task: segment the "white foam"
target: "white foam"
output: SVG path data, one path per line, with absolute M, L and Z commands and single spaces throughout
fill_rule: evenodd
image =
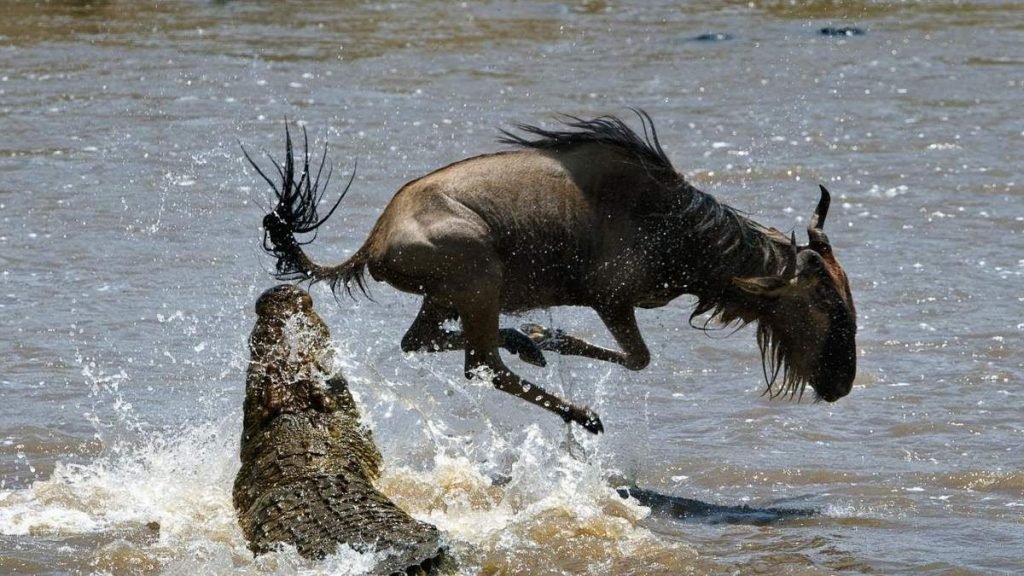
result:
M 445 532 L 458 562 L 471 573 L 479 554 L 501 561 L 518 556 L 518 549 L 544 546 L 544 533 L 589 539 L 591 553 L 626 558 L 640 545 L 684 551 L 683 545 L 661 541 L 639 523 L 650 511 L 630 500 L 621 499 L 609 485 L 599 450 L 603 444 L 577 429 L 567 451 L 564 430 L 552 433 L 533 423 L 519 434 L 498 434 L 493 430 L 475 428 L 468 440 L 416 406 L 423 422 L 408 430 L 410 418 L 387 418 L 392 411 L 403 413 L 412 410 L 387 382 L 362 383 L 361 405 L 375 425 L 375 436 L 382 445 L 413 431 L 421 433 L 426 459 L 404 450 L 390 452 L 380 488 L 415 517 L 432 523 Z M 242 406 L 220 421 L 191 425 L 161 433 L 146 432 L 126 403 L 114 422 L 97 422 L 105 452 L 87 465 L 58 464 L 50 478 L 16 490 L 0 490 L 0 534 L 15 536 L 46 534 L 60 537 L 159 524 L 157 542 L 128 544 L 159 561 L 162 570 L 169 573 L 362 574 L 374 566 L 378 558 L 343 547 L 322 562 L 307 561 L 289 547 L 253 559 L 242 534 L 232 505 L 232 488 L 237 468 Z M 83 362 L 83 376 L 93 383 L 93 397 L 119 404 L 126 373 L 107 375 L 93 364 Z M 352 360 L 343 352 L 336 357 L 344 367 Z M 494 483 L 494 474 L 507 481 Z M 131 441 L 110 440 L 124 436 Z
M 223 531 L 235 521 L 229 492 L 238 466 L 237 450 L 239 422 L 228 420 L 189 428 L 174 436 L 155 435 L 140 445 L 112 447 L 106 455 L 87 465 L 58 464 L 49 479 L 36 482 L 24 489 L 7 491 L 0 500 L 0 534 L 19 535 L 42 533 L 70 534 L 95 532 L 133 524 L 159 522 L 162 540 L 187 537 L 198 532 Z
M 309 562 L 287 547 L 253 560 L 239 528 L 231 500 L 231 490 L 238 465 L 239 417 L 232 418 L 185 428 L 174 434 L 155 434 L 133 445 L 121 445 L 87 465 L 58 465 L 53 475 L 24 489 L 0 491 L 0 533 L 7 535 L 53 534 L 60 535 L 86 534 L 156 522 L 160 526 L 158 544 L 164 572 L 226 574 L 244 572 L 284 574 L 361 574 L 371 569 L 379 558 L 343 547 L 322 562 Z M 585 532 L 592 527 L 625 555 L 629 548 L 656 538 L 639 524 L 649 510 L 619 496 L 608 485 L 598 457 L 585 462 L 572 457 L 534 424 L 525 431 L 522 441 L 499 448 L 510 451 L 509 481 L 498 486 L 483 471 L 486 467 L 452 444 L 436 453 L 432 467 L 425 471 L 390 464 L 380 484 L 382 489 L 417 518 L 433 523 L 445 532 L 454 550 L 515 550 L 539 526 L 575 526 Z
M 432 470 L 416 472 L 404 467 L 388 470 L 381 484 L 386 492 L 407 492 L 405 501 L 401 494 L 396 497 L 418 518 L 433 523 L 455 540 L 474 547 L 494 546 L 494 541 L 527 531 L 527 527 L 544 522 L 544 517 L 557 517 L 560 523 L 584 525 L 594 521 L 617 526 L 616 531 L 634 538 L 639 533 L 650 537 L 648 530 L 638 527 L 638 522 L 648 515 L 649 510 L 619 496 L 608 484 L 598 459 L 577 460 L 560 448 L 555 440 L 544 435 L 537 425 L 529 425 L 521 442 L 508 449 L 515 452 L 507 481 L 498 486 L 464 455 L 437 454 Z

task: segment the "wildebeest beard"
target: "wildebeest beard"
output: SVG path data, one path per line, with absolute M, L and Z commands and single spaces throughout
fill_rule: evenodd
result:
M 757 328 L 757 341 L 761 356 L 762 367 L 766 384 L 766 388 L 763 394 L 773 399 L 781 397 L 785 397 L 802 399 L 804 391 L 812 376 L 804 371 L 803 367 L 806 363 L 796 361 L 795 355 L 799 353 L 775 332 L 767 321 L 760 321 Z
M 757 322 L 756 334 L 766 388 L 763 393 L 772 399 L 787 397 L 801 399 L 807 384 L 811 382 L 813 366 L 809 369 L 807 359 L 797 356 L 803 352 L 789 345 L 772 326 L 769 320 L 762 317 L 750 318 L 751 310 L 742 310 L 734 303 L 719 302 L 709 308 L 699 301 L 690 319 L 690 325 L 699 330 L 706 331 L 713 330 L 710 325 L 717 323 L 724 327 L 733 326 L 738 330 L 753 321 Z M 710 315 L 700 324 L 694 324 L 694 318 L 710 310 Z

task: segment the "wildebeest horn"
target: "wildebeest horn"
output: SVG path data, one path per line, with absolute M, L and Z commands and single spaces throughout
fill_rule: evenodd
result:
M 788 280 L 796 276 L 796 267 L 798 250 L 798 246 L 796 240 L 795 231 L 791 233 L 791 247 L 790 257 L 786 264 L 782 274 L 782 277 Z
M 819 185 L 821 195 L 817 206 L 812 217 L 809 227 L 818 230 L 822 230 L 824 225 L 828 210 L 830 206 L 830 193 L 823 185 Z
M 811 219 L 807 229 L 808 235 L 812 245 L 820 243 L 829 244 L 828 237 L 823 233 L 823 228 L 830 205 L 831 196 L 828 190 L 824 186 L 819 184 L 821 195 L 817 206 Z

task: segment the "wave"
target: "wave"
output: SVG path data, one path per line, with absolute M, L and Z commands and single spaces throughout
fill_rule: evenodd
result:
M 287 547 L 254 560 L 237 524 L 230 496 L 237 467 L 241 409 L 230 417 L 116 443 L 87 464 L 58 464 L 52 475 L 25 488 L 0 491 L 0 537 L 10 546 L 35 546 L 34 558 L 56 558 L 68 571 L 134 572 L 238 574 L 360 574 L 373 565 L 373 558 L 345 548 L 320 563 L 309 562 Z M 579 459 L 534 424 L 524 429 L 520 443 L 502 445 L 503 454 L 489 454 L 485 460 L 453 443 L 439 443 L 430 465 L 402 464 L 388 466 L 378 486 L 415 517 L 433 523 L 447 533 L 453 553 L 462 573 L 535 573 L 546 572 L 640 574 L 675 573 L 682 567 L 711 566 L 687 545 L 660 538 L 642 525 L 650 510 L 632 499 L 623 499 L 609 484 L 599 456 Z M 493 473 L 492 460 L 512 462 L 500 476 Z M 377 431 L 378 438 L 389 434 L 386 429 Z

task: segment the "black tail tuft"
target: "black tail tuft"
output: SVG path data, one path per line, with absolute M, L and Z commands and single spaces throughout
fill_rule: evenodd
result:
M 304 254 L 301 247 L 315 240 L 318 229 L 334 212 L 349 190 L 355 175 L 355 170 L 345 187 L 326 215 L 321 217 L 318 212 L 318 205 L 322 200 L 332 173 L 331 166 L 324 175 L 327 151 L 326 144 L 314 178 L 311 169 L 307 133 L 303 127 L 304 146 L 301 170 L 297 175 L 292 139 L 286 123 L 286 154 L 283 166 L 267 154 L 280 180 L 280 186 L 266 174 L 242 146 L 243 153 L 251 165 L 272 189 L 276 198 L 276 206 L 263 219 L 264 236 L 263 249 L 277 259 L 275 277 L 280 280 L 315 280 L 315 266 Z M 304 241 L 297 240 L 296 235 L 312 233 L 312 237 Z

